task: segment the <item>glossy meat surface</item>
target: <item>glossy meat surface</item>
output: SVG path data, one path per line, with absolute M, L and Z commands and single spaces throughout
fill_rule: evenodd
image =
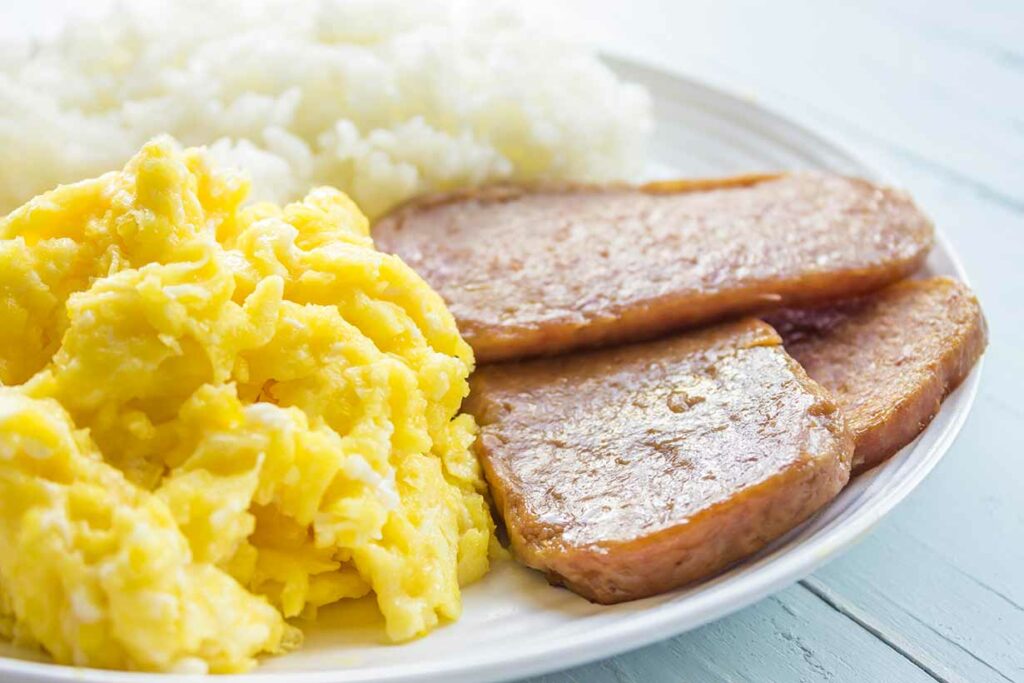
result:
M 814 303 L 870 291 L 905 277 L 919 267 L 932 243 L 932 225 L 906 195 L 862 181 L 824 174 L 803 173 L 780 176 L 754 176 L 717 180 L 664 182 L 641 187 L 495 187 L 424 199 L 383 219 L 372 231 L 380 249 L 398 254 L 443 295 L 480 362 L 548 355 L 571 349 L 648 338 L 668 330 L 699 324 L 770 305 Z
M 810 376 L 835 394 L 856 444 L 853 465 L 854 473 L 876 466 L 915 438 L 935 416 L 943 399 L 964 380 L 983 352 L 987 342 L 986 325 L 979 303 L 969 288 L 948 278 L 902 282 L 870 296 L 857 298 L 818 308 L 782 310 L 768 318 L 784 338 L 787 351 L 802 364 Z
M 468 407 L 482 426 L 476 447 L 517 557 L 586 597 L 601 602 L 616 602 L 653 594 L 708 576 L 794 527 L 835 495 L 848 479 L 852 442 L 834 403 L 783 350 L 778 335 L 766 324 L 751 319 L 657 341 L 531 362 L 487 366 L 473 375 Z

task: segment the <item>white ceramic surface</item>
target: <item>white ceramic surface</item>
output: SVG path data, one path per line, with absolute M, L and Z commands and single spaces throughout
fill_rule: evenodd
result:
M 309 630 L 302 650 L 266 661 L 256 672 L 230 679 L 249 683 L 422 682 L 498 681 L 542 673 L 609 656 L 684 632 L 747 606 L 805 576 L 863 536 L 923 479 L 948 449 L 967 416 L 979 383 L 980 367 L 947 400 L 928 430 L 889 462 L 853 482 L 827 508 L 756 557 L 699 586 L 619 606 L 599 607 L 563 590 L 550 587 L 542 577 L 511 562 L 500 563 L 483 581 L 465 590 L 463 618 L 418 641 L 396 647 L 381 643 L 379 629 L 346 625 L 342 611 L 330 612 Z M 657 128 L 651 151 L 651 177 L 724 175 L 738 172 L 812 168 L 881 178 L 849 153 L 792 122 L 749 102 L 680 77 L 619 60 L 608 60 L 624 76 L 648 87 L 655 101 Z M 45 663 L 41 657 L 0 644 L 0 680 L 23 682 L 61 681 L 116 682 L 196 680 L 192 678 L 76 669 Z M 967 278 L 941 235 L 927 265 L 927 273 Z

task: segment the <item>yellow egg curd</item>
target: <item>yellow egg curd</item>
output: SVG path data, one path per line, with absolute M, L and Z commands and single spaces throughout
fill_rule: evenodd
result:
M 460 613 L 460 587 L 481 577 L 496 546 L 480 468 L 468 448 L 476 433 L 472 417 L 458 414 L 474 359 L 440 297 L 397 257 L 375 251 L 364 216 L 344 194 L 322 187 L 295 204 L 242 206 L 248 181 L 233 172 L 212 168 L 201 149 L 182 150 L 167 138 L 149 143 L 119 172 L 52 190 L 0 220 L 0 616 L 0 634 L 40 645 L 59 662 L 120 669 L 230 672 L 248 669 L 259 655 L 297 646 L 300 632 L 286 618 L 315 615 L 318 607 L 374 592 L 391 640 L 414 638 Z

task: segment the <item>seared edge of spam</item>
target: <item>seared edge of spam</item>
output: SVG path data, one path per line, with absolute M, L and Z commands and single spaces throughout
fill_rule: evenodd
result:
M 552 582 L 563 585 L 594 602 L 612 604 L 658 594 L 709 577 L 757 551 L 810 517 L 836 495 L 849 480 L 853 444 L 842 415 L 830 395 L 808 377 L 801 366 L 783 352 L 781 338 L 767 325 L 752 318 L 681 336 L 722 345 L 734 344 L 737 353 L 755 347 L 775 346 L 799 387 L 813 396 L 822 421 L 821 437 L 828 446 L 819 452 L 802 451 L 800 459 L 786 468 L 679 523 L 633 539 L 580 544 L 569 543 L 557 527 L 540 523 L 516 488 L 514 473 L 486 446 L 491 429 L 513 399 L 501 393 L 503 378 L 518 377 L 549 364 L 553 367 L 619 353 L 632 347 L 594 351 L 566 357 L 488 366 L 474 376 L 466 410 L 476 416 L 482 428 L 474 447 L 480 459 L 496 506 L 503 519 L 514 554 L 522 563 L 546 573 Z M 671 339 L 632 345 L 638 347 L 671 343 Z
M 529 325 L 505 324 L 499 327 L 464 318 L 458 320 L 460 331 L 473 348 L 478 364 L 561 354 L 568 350 L 600 347 L 653 338 L 668 331 L 711 323 L 760 310 L 766 305 L 805 306 L 846 296 L 868 293 L 910 276 L 921 268 L 932 245 L 932 225 L 906 193 L 887 186 L 877 186 L 860 178 L 842 177 L 849 183 L 876 189 L 893 205 L 903 206 L 918 224 L 908 229 L 927 235 L 913 254 L 884 264 L 860 268 L 847 268 L 839 272 L 807 272 L 794 281 L 759 282 L 728 288 L 706 290 L 695 296 L 692 292 L 671 292 L 649 300 L 643 305 L 608 311 L 603 315 L 585 320 Z M 672 179 L 637 185 L 625 183 L 592 184 L 550 181 L 520 185 L 499 184 L 426 195 L 406 202 L 381 219 L 376 225 L 395 232 L 416 212 L 470 200 L 486 203 L 510 202 L 533 193 L 600 193 L 612 190 L 633 190 L 652 195 L 668 195 L 745 188 L 798 175 L 791 173 L 759 173 L 717 178 Z M 441 283 L 431 283 L 443 290 Z
M 964 284 L 947 277 L 903 281 L 873 294 L 819 307 L 781 310 L 765 317 L 779 331 L 789 352 L 800 362 L 806 363 L 811 376 L 835 394 L 847 417 L 847 422 L 855 441 L 853 473 L 858 474 L 882 463 L 916 438 L 935 417 L 944 399 L 964 381 L 984 352 L 988 339 L 987 324 L 978 299 Z M 830 355 L 837 356 L 852 376 L 864 362 L 891 369 L 893 383 L 913 379 L 912 389 L 893 399 L 886 394 L 890 385 L 871 387 L 851 387 L 843 381 L 839 387 L 817 369 Z M 939 327 L 938 353 L 908 358 L 879 355 L 877 345 L 871 344 L 873 336 L 887 333 L 886 327 L 900 329 L 908 346 Z M 908 313 L 929 314 L 931 330 L 908 326 Z
M 451 190 L 431 192 L 416 196 L 399 204 L 378 220 L 377 225 L 386 221 L 404 221 L 409 212 L 470 200 L 489 202 L 500 202 L 509 201 L 534 193 L 599 193 L 609 190 L 638 190 L 652 194 L 672 194 L 744 187 L 784 177 L 785 172 L 765 172 L 706 178 L 685 178 L 661 180 L 638 184 L 623 182 L 592 183 L 550 180 L 529 181 L 515 184 L 502 182 L 474 187 L 464 187 Z

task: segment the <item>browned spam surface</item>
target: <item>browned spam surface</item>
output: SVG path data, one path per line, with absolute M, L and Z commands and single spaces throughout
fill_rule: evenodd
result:
M 700 579 L 755 551 L 800 522 L 833 497 L 848 480 L 852 441 L 832 400 L 783 350 L 778 335 L 766 324 L 751 319 L 657 341 L 530 362 L 487 366 L 475 373 L 467 407 L 482 425 L 476 447 L 517 557 L 588 598 L 601 602 L 616 602 L 646 596 Z
M 767 303 L 810 303 L 867 292 L 902 278 L 919 267 L 932 243 L 932 226 L 906 195 L 859 180 L 821 174 L 804 173 L 701 181 L 670 181 L 639 187 L 490 188 L 425 199 L 384 218 L 373 230 L 379 248 L 398 254 L 444 296 L 480 362 L 558 353 L 568 349 L 646 338 L 670 330 L 761 308 Z
M 780 311 L 768 318 L 784 338 L 788 352 L 801 363 L 811 377 L 835 394 L 856 444 L 853 467 L 856 473 L 877 465 L 914 439 L 935 416 L 944 397 L 964 380 L 984 350 L 987 339 L 986 325 L 979 303 L 969 289 L 955 281 L 942 277 L 899 283 L 875 294 L 814 309 Z

